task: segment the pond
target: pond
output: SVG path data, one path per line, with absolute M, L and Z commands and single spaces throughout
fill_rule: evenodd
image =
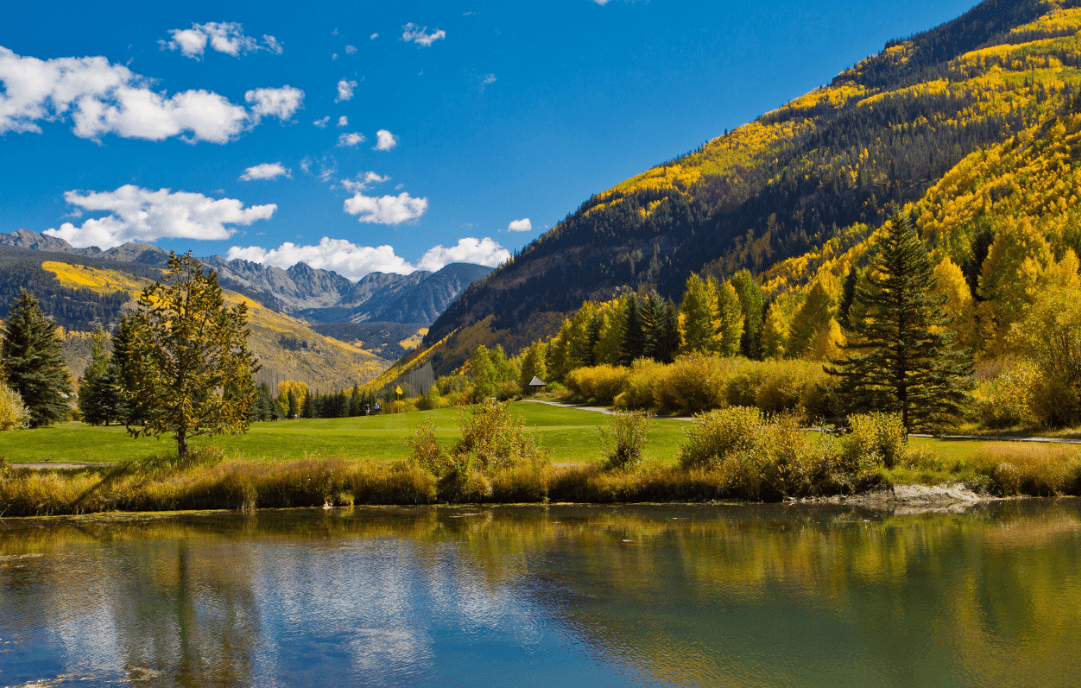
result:
M 1031 500 L 985 504 L 968 513 L 889 516 L 838 506 L 737 505 L 309 510 L 0 521 L 0 685 L 297 686 L 503 685 L 558 686 L 648 685 L 699 686 L 1075 686 L 1081 673 L 1081 500 Z

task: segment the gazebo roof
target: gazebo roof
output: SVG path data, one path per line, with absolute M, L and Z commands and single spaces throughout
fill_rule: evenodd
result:
M 544 387 L 547 383 L 541 380 L 535 375 L 527 386 L 530 387 Z

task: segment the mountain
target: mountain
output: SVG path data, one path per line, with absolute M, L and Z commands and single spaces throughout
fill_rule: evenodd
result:
M 470 285 L 431 326 L 421 348 L 431 347 L 442 374 L 460 365 L 470 346 L 499 343 L 514 349 L 528 336 L 549 336 L 585 299 L 605 300 L 622 288 L 652 288 L 678 301 L 691 271 L 724 278 L 745 267 L 755 274 L 772 299 L 801 298 L 801 291 L 825 271 L 837 278 L 867 250 L 867 241 L 896 210 L 912 211 L 928 245 L 961 268 L 968 283 L 974 287 L 997 228 L 1024 214 L 1038 228 L 1058 259 L 1070 248 L 1081 254 L 1081 220 L 1076 191 L 1081 179 L 1074 171 L 1081 156 L 1081 3 L 1077 0 L 987 0 L 954 21 L 903 40 L 890 41 L 881 52 L 838 75 L 830 84 L 593 197 L 491 275 Z
M 410 324 L 429 324 L 454 300 L 469 283 L 490 273 L 493 269 L 478 265 L 452 264 L 435 273 L 419 271 L 406 275 L 371 273 L 355 283 L 332 271 L 316 269 L 302 263 L 283 269 L 241 260 L 227 260 L 219 255 L 201 259 L 217 271 L 222 286 L 242 294 L 271 309 L 320 323 L 381 321 Z M 21 229 L 8 234 L 0 234 L 0 245 L 26 251 L 52 252 L 68 256 L 151 266 L 164 266 L 170 254 L 151 244 L 132 242 L 103 251 L 96 247 L 77 249 L 64 240 Z

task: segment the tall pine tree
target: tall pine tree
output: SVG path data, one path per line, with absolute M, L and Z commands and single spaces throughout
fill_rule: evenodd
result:
M 72 390 L 62 357 L 62 345 L 54 322 L 45 318 L 35 297 L 23 289 L 12 305 L 0 345 L 0 354 L 7 377 L 7 384 L 20 395 L 30 415 L 29 427 L 45 426 L 63 419 L 67 414 L 69 406 L 67 400 Z
M 870 287 L 857 286 L 854 301 L 863 307 L 861 318 L 850 317 L 848 341 L 842 348 L 850 354 L 844 360 L 830 360 L 834 367 L 826 367 L 826 372 L 839 377 L 843 404 L 850 410 L 874 410 L 899 413 L 906 430 L 926 429 L 935 430 L 955 423 L 967 402 L 972 385 L 973 365 L 967 351 L 959 351 L 953 347 L 954 333 L 944 328 L 950 321 L 943 309 L 946 297 L 934 295 L 936 281 L 930 255 L 907 218 L 897 215 L 885 228 L 867 278 Z

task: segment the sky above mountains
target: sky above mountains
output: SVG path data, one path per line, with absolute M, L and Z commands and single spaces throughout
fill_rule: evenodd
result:
M 79 248 L 148 240 L 167 250 L 223 255 L 286 268 L 300 261 L 357 279 L 372 271 L 406 273 L 461 261 L 495 266 L 600 191 L 707 141 L 824 83 L 893 39 L 931 28 L 968 10 L 972 0 L 914 0 L 902 6 L 882 0 L 724 2 L 716 0 L 551 0 L 545 3 L 467 2 L 288 2 L 82 3 L 44 1 L 6 6 L 0 28 L 0 233 L 24 228 L 62 238 Z

